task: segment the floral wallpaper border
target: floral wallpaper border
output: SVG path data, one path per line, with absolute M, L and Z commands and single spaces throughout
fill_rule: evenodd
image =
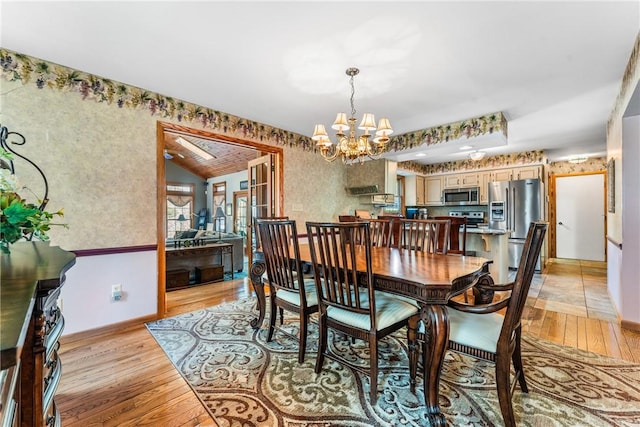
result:
M 535 150 L 526 152 L 516 153 L 487 157 L 479 161 L 475 161 L 468 159 L 457 161 L 435 164 L 423 165 L 411 161 L 398 163 L 398 169 L 404 170 L 425 175 L 449 173 L 481 169 L 523 165 L 534 164 L 542 164 L 546 163 L 546 158 L 543 150 Z
M 56 89 L 60 91 L 76 92 L 86 100 L 92 100 L 99 103 L 116 104 L 119 108 L 146 109 L 153 115 L 165 119 L 172 119 L 185 124 L 197 122 L 204 128 L 227 134 L 238 135 L 247 139 L 315 151 L 315 143 L 308 137 L 222 112 L 207 108 L 97 76 L 54 64 L 22 54 L 0 48 L 0 64 L 3 78 L 8 81 L 21 81 L 24 85 L 33 82 L 40 89 Z
M 309 137 L 176 99 L 135 87 L 38 59 L 0 47 L 0 64 L 3 78 L 8 81 L 20 81 L 24 84 L 33 83 L 42 90 L 46 88 L 79 93 L 83 99 L 102 103 L 115 104 L 120 108 L 147 109 L 151 114 L 165 119 L 169 118 L 186 124 L 197 122 L 204 128 L 261 142 L 300 148 L 306 151 L 317 152 L 315 144 Z M 385 151 L 410 149 L 424 144 L 432 145 L 464 137 L 470 138 L 501 131 L 507 137 L 507 120 L 501 112 L 497 112 L 448 124 L 421 129 L 392 137 Z

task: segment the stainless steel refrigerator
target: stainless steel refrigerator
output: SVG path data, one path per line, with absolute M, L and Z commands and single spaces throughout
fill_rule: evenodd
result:
M 488 187 L 489 219 L 489 228 L 509 230 L 508 250 L 509 254 L 509 268 L 517 269 L 521 257 L 530 222 L 544 220 L 544 184 L 538 179 L 521 180 L 497 182 L 489 182 Z M 541 270 L 541 260 L 540 255 L 536 267 L 536 272 Z

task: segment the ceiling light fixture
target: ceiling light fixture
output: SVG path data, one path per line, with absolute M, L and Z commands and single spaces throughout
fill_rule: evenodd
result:
M 354 101 L 354 76 L 359 73 L 359 68 L 351 67 L 346 70 L 346 74 L 350 77 L 351 95 L 350 100 L 351 116 L 347 119 L 346 113 L 338 113 L 332 128 L 336 130 L 337 141 L 335 145 L 330 140 L 323 124 L 316 124 L 312 138 L 316 144 L 325 160 L 332 161 L 341 156 L 344 163 L 353 164 L 356 160 L 362 163 L 368 157 L 373 159 L 382 154 L 393 130 L 387 118 L 381 118 L 376 129 L 374 114 L 365 113 L 358 129 L 363 130 L 363 134 L 358 136 L 355 129 L 356 123 Z M 374 140 L 368 141 L 371 136 L 370 131 L 376 131 Z M 349 130 L 348 134 L 343 133 Z
M 180 136 L 176 138 L 176 142 L 182 146 L 205 160 L 210 160 L 214 158 L 214 156 Z
M 474 161 L 478 161 L 484 158 L 486 154 L 485 152 L 481 151 L 474 151 L 470 153 L 469 154 L 469 158 Z
M 582 157 L 574 157 L 569 159 L 568 162 L 576 164 L 585 162 L 588 158 L 589 157 L 584 156 L 580 156 Z

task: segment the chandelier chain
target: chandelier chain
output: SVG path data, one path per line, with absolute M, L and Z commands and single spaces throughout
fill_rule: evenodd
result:
M 350 104 L 351 106 L 351 117 L 355 117 L 356 115 L 356 110 L 354 104 L 354 96 L 355 92 L 354 83 L 354 74 L 351 74 L 350 80 L 351 90 Z

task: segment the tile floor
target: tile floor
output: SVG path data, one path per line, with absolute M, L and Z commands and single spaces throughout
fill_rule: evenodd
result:
M 531 286 L 527 304 L 541 309 L 585 317 L 617 322 L 617 315 L 608 293 L 607 286 L 607 262 L 602 262 L 554 258 L 549 260 L 546 267 L 541 274 L 535 274 Z

